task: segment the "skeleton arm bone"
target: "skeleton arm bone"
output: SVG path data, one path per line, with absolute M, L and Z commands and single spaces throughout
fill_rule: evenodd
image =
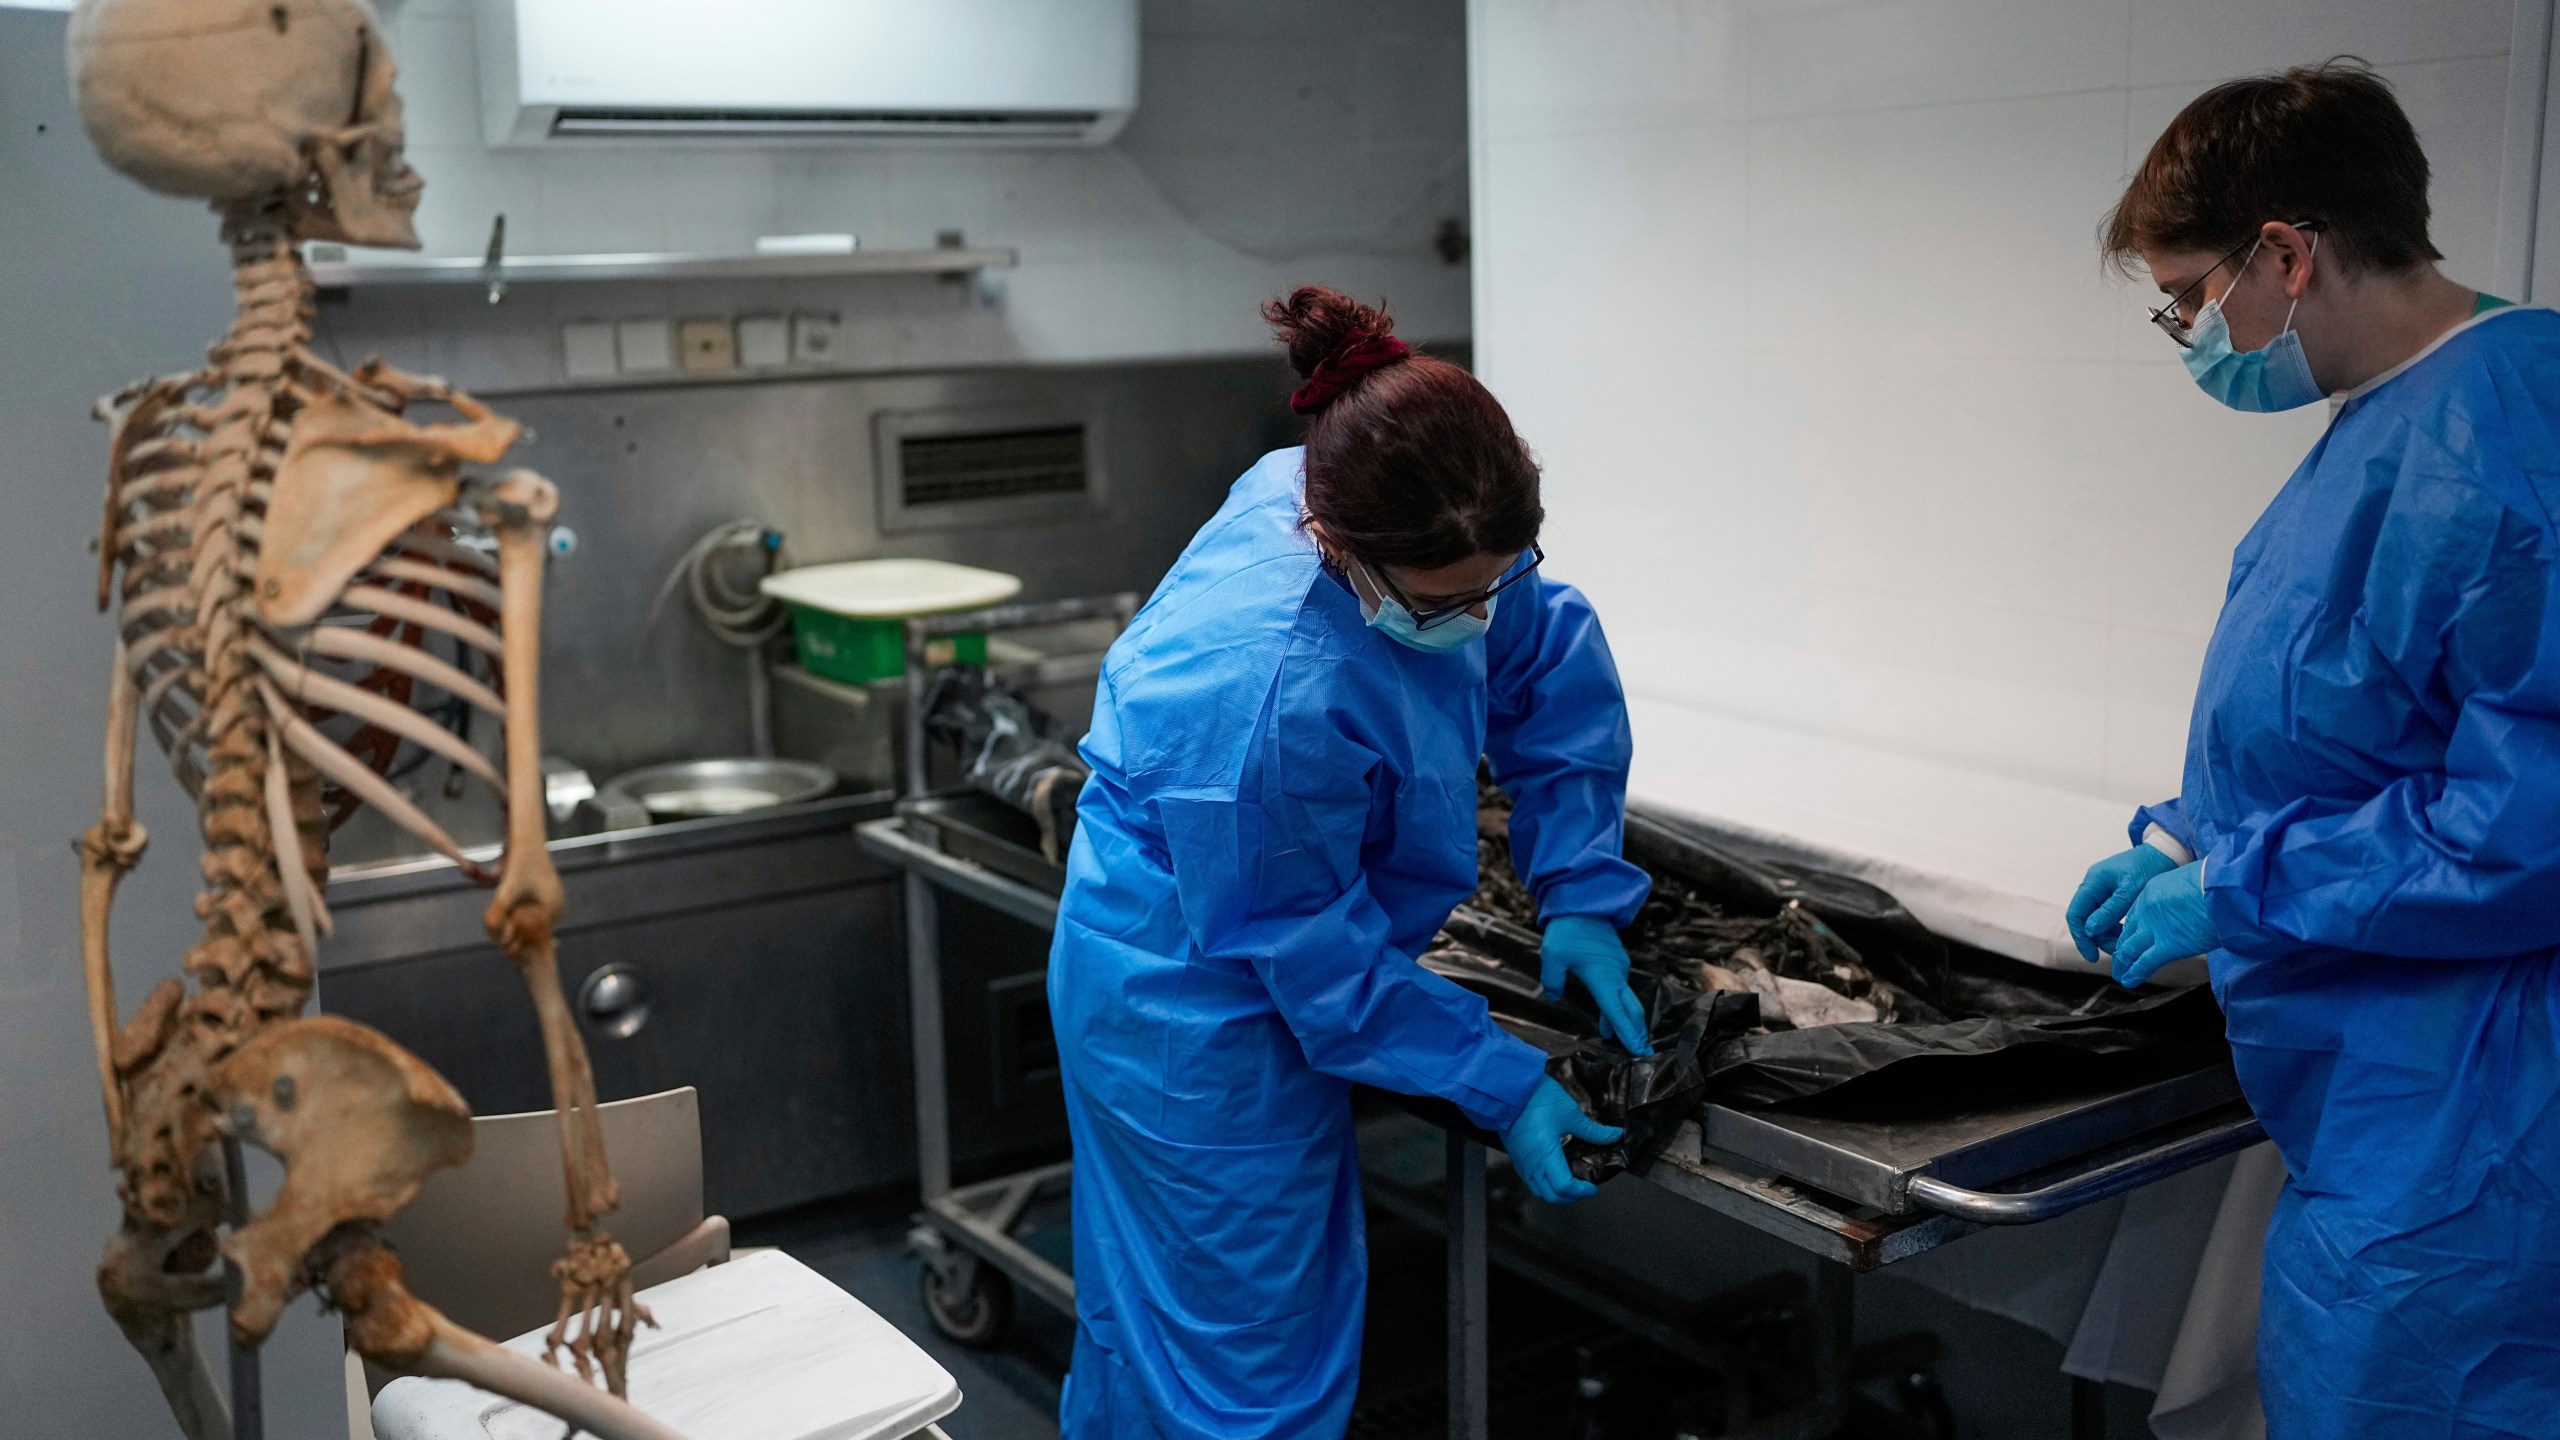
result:
M 144 829 L 133 819 L 133 774 L 139 694 L 126 665 L 123 647 L 118 646 L 113 667 L 105 745 L 105 792 L 101 820 L 81 840 L 83 962 L 93 1039 L 96 1048 L 112 1154 L 123 1128 L 124 1092 L 115 1062 L 118 1021 L 108 942 L 108 925 L 115 890 L 123 874 L 137 863 L 148 841 Z
M 493 489 L 503 581 L 503 661 L 507 698 L 508 844 L 503 872 L 483 922 L 523 972 L 540 1016 L 562 1130 L 563 1156 L 569 1178 L 569 1225 L 582 1230 L 617 1203 L 595 1115 L 592 1072 L 558 984 L 553 931 L 563 906 L 563 892 L 546 848 L 538 724 L 540 608 L 544 532 L 557 507 L 556 491 L 538 476 L 515 470 Z
M 623 1395 L 634 1328 L 650 1317 L 632 1298 L 629 1255 L 596 1225 L 618 1200 L 602 1141 L 592 1069 L 560 988 L 554 944 L 564 895 L 546 845 L 538 727 L 540 606 L 545 534 L 557 507 L 556 490 L 531 471 L 512 471 L 488 489 L 486 509 L 498 537 L 502 596 L 503 666 L 507 699 L 508 841 L 504 870 L 483 923 L 521 970 L 541 1023 L 559 1120 L 572 1241 L 569 1254 L 553 1268 L 563 1287 L 560 1313 L 546 1341 L 548 1358 L 566 1350 L 584 1377 L 600 1366 L 608 1390 Z

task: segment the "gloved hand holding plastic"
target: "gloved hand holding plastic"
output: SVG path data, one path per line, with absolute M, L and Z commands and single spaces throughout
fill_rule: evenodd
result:
M 1574 1177 L 1565 1155 L 1564 1142 L 1568 1136 L 1596 1145 L 1613 1144 L 1623 1137 L 1623 1130 L 1593 1120 L 1554 1078 L 1543 1078 L 1518 1117 L 1502 1134 L 1516 1173 L 1538 1198 L 1552 1204 L 1568 1204 L 1597 1193 L 1597 1185 Z
M 2101 963 L 2101 950 L 2115 949 L 2120 926 L 2145 887 L 2155 878 L 2178 867 L 2176 860 L 2150 844 L 2139 844 L 2092 864 L 2066 908 L 2066 922 L 2072 938 L 2082 957 L 2092 964 Z
M 1608 1033 L 1634 1055 L 1651 1055 L 1644 1009 L 1627 982 L 1632 962 L 1616 929 L 1603 920 L 1565 915 L 1547 923 L 1541 947 L 1541 983 L 1547 1000 L 1561 1000 L 1568 975 L 1579 980 L 1590 995 Z
M 2172 961 L 2206 953 L 2218 947 L 2219 938 L 2202 886 L 2202 863 L 2178 866 L 2148 882 L 2132 905 L 2114 949 L 2113 973 L 2120 984 L 2129 988 L 2140 985 L 2161 966 Z

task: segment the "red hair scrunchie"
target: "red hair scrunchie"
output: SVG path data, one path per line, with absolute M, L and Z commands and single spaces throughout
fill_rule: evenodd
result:
M 1323 409 L 1368 373 L 1403 360 L 1412 352 L 1405 342 L 1393 336 L 1355 332 L 1354 338 L 1323 360 L 1290 397 L 1291 410 L 1300 415 L 1311 415 Z

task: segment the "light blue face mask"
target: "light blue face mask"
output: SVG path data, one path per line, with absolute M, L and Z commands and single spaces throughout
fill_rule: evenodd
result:
M 2185 366 L 2201 390 L 2232 409 L 2255 413 L 2281 412 L 2311 404 L 2325 397 L 2302 352 L 2299 334 L 2291 328 L 2298 297 L 2287 313 L 2283 331 L 2264 348 L 2246 353 L 2234 350 L 2222 306 L 2226 293 L 2203 306 L 2191 331 L 2191 344 L 2183 353 Z M 2243 276 L 2258 247 L 2253 245 L 2239 272 Z M 2319 237 L 2312 235 L 2311 253 L 2316 256 Z
M 1412 649 L 1428 653 L 1444 653 L 1457 650 L 1483 638 L 1489 630 L 1498 597 L 1491 597 L 1482 602 L 1482 617 L 1468 611 L 1439 622 L 1427 630 L 1420 628 L 1414 614 L 1398 601 L 1384 593 L 1384 589 L 1360 562 L 1354 561 L 1345 568 L 1367 626 Z

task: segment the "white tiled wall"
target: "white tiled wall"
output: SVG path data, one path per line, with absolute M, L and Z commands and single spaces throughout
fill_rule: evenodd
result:
M 926 246 L 944 229 L 1022 252 L 995 301 L 925 278 L 745 285 L 522 288 L 495 312 L 474 301 L 367 292 L 327 315 L 332 339 L 351 355 L 378 351 L 483 390 L 548 385 L 561 379 L 558 324 L 568 320 L 812 308 L 842 312 L 854 366 L 866 370 L 1236 354 L 1269 347 L 1255 306 L 1290 284 L 1311 279 L 1391 299 L 1415 338 L 1456 339 L 1468 335 L 1468 275 L 1431 254 L 1438 219 L 1467 215 L 1462 0 L 1375 6 L 1336 0 L 1272 7 L 1249 0 L 1146 0 L 1139 113 L 1114 146 L 1082 150 L 650 148 L 489 152 L 480 142 L 471 0 L 408 0 L 383 7 L 407 105 L 411 159 L 429 183 L 418 221 L 428 255 L 480 255 L 494 214 L 505 212 L 511 253 L 743 252 L 759 234 L 851 230 L 867 248 Z
M 2188 705 L 2233 546 L 2319 430 L 2323 413 L 2240 417 L 2197 394 L 2169 346 L 2139 319 L 2145 289 L 2101 269 L 2094 232 L 2134 165 L 2178 107 L 2220 78 L 2348 52 L 2373 60 L 2397 87 L 2435 163 L 2436 237 L 2454 277 L 2486 284 L 2496 261 L 2515 4 L 2492 0 L 1472 0 L 1477 362 L 1547 465 L 1552 565 L 1595 595 L 1635 693 L 2115 800 L 2146 800 L 2175 790 Z

